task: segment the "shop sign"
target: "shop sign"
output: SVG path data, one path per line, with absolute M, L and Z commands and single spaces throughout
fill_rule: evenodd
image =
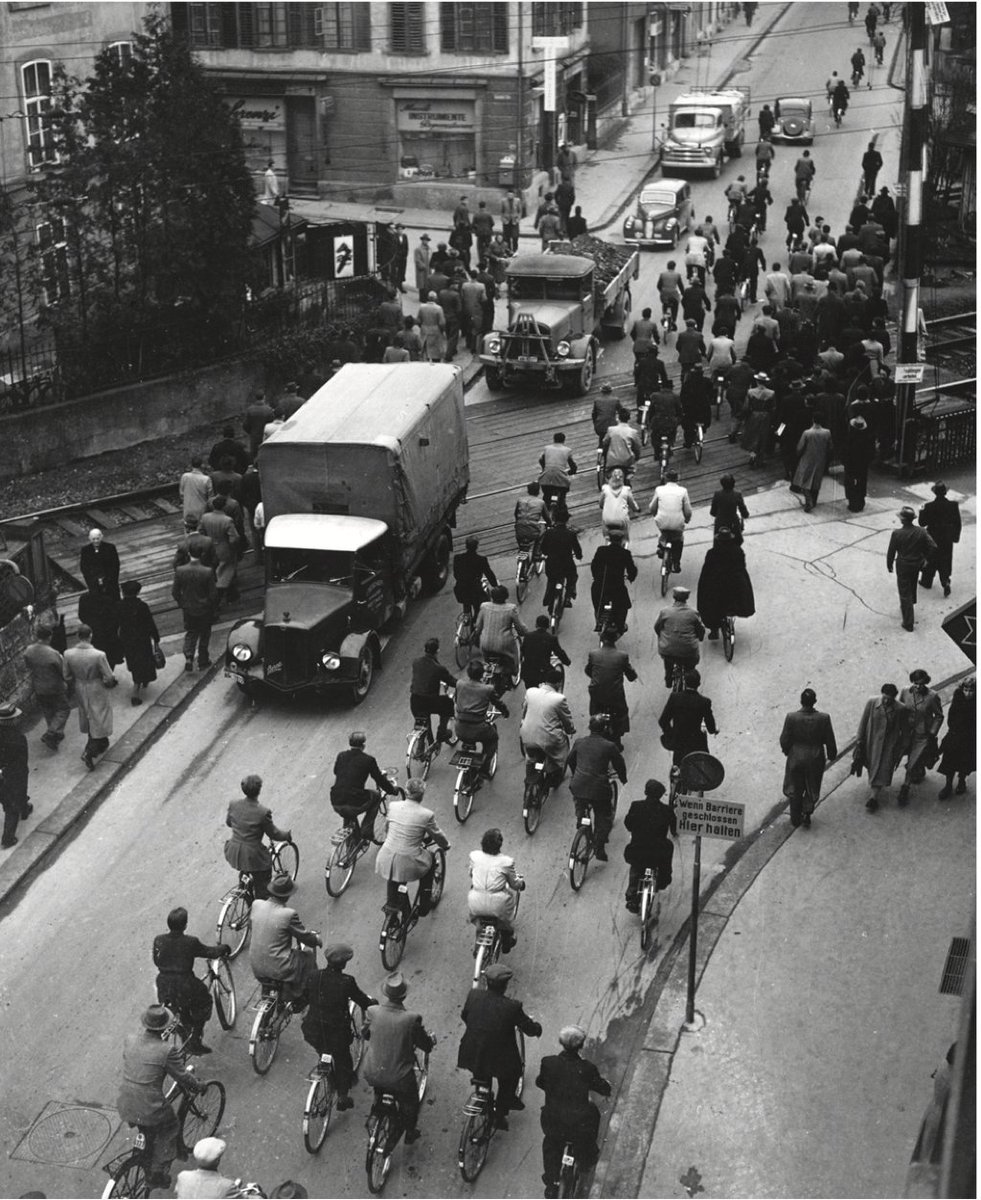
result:
M 286 130 L 285 101 L 281 98 L 255 97 L 245 97 L 243 98 L 232 98 L 228 101 L 233 114 L 237 116 L 243 129 Z
M 420 100 L 399 100 L 397 111 L 397 127 L 402 132 L 456 131 L 472 133 L 474 129 L 474 103 L 454 100 Z
M 333 243 L 333 256 L 334 266 L 333 279 L 354 278 L 354 237 L 349 234 L 335 236 Z

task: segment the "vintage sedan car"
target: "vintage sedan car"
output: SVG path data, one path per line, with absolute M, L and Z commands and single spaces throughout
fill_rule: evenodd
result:
M 666 245 L 675 247 L 691 228 L 695 217 L 690 182 L 675 178 L 662 178 L 643 185 L 638 196 L 634 213 L 625 218 L 622 235 L 627 243 L 642 246 Z
M 812 104 L 810 100 L 802 97 L 780 97 L 775 100 L 774 111 L 775 122 L 771 134 L 771 139 L 794 143 L 813 144 L 815 133 L 815 124 L 812 111 Z

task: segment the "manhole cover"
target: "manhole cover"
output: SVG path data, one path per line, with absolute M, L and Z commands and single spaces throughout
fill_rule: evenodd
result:
M 105 1149 L 120 1123 L 116 1111 L 92 1106 L 49 1103 L 38 1117 L 10 1157 L 17 1159 L 55 1165 L 88 1165 Z

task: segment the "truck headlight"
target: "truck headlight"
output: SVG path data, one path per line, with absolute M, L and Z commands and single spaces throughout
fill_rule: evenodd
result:
M 485 352 L 494 355 L 499 354 L 501 349 L 501 342 L 499 338 L 489 338 L 485 343 Z
M 231 654 L 233 659 L 238 663 L 242 665 L 246 665 L 251 662 L 254 657 L 254 653 L 251 647 L 242 643 L 237 643 L 231 647 Z
M 341 661 L 340 656 L 332 652 L 327 652 L 322 655 L 320 662 L 323 668 L 329 671 L 334 671 L 339 668 Z
M 562 341 L 557 344 L 556 351 L 557 356 L 564 358 L 569 356 L 571 352 L 571 345 L 566 341 Z
M 703 153 L 705 157 L 710 158 L 715 157 L 715 152 L 713 148 L 709 147 L 703 147 Z

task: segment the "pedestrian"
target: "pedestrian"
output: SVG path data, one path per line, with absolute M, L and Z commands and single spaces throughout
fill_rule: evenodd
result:
M 198 547 L 198 557 L 208 566 L 213 568 L 217 567 L 217 557 L 212 539 L 199 531 L 199 519 L 193 514 L 186 518 L 184 523 L 185 533 L 176 548 L 173 561 L 173 569 L 190 561 L 192 547 Z M 253 472 L 258 480 L 258 471 L 251 463 L 248 470 Z
M 81 758 L 90 771 L 95 768 L 95 759 L 108 748 L 113 726 L 113 712 L 108 691 L 116 686 L 117 682 L 105 653 L 93 647 L 91 627 L 81 623 L 77 630 L 77 645 L 64 653 L 65 669 L 69 692 L 77 702 L 80 732 L 87 735 L 87 742 Z
M 775 118 L 773 113 L 768 104 L 764 104 L 758 115 L 759 136 L 760 140 L 769 140 L 775 123 Z
M 586 219 L 582 215 L 582 210 L 581 206 L 576 206 L 573 214 L 568 219 L 566 223 L 567 229 L 567 235 L 570 241 L 580 236 L 585 235 L 588 231 Z
M 186 672 L 193 672 L 195 652 L 197 652 L 199 669 L 203 669 L 210 665 L 210 643 L 211 629 L 218 607 L 218 597 L 215 571 L 203 564 L 195 546 L 189 549 L 190 561 L 176 569 L 172 590 L 173 598 L 183 614 L 185 634 L 183 645 Z
M 487 208 L 486 202 L 482 200 L 478 202 L 478 210 L 473 215 L 471 224 L 476 241 L 477 256 L 478 260 L 484 259 L 493 234 L 495 222 L 493 216 Z
M 477 279 L 475 273 L 471 273 L 460 288 L 461 314 L 460 312 L 461 328 L 467 348 L 474 354 L 477 349 L 477 340 L 481 333 L 483 321 L 483 305 L 487 295 L 485 285 Z
M 425 302 L 421 304 L 418 311 L 419 327 L 423 345 L 423 354 L 426 361 L 433 362 L 442 362 L 445 355 L 446 344 L 445 339 L 446 322 L 443 310 L 437 301 L 437 292 L 429 291 Z
M 892 574 L 895 566 L 896 580 L 899 595 L 903 629 L 913 632 L 918 577 L 923 568 L 937 553 L 937 545 L 927 531 L 912 525 L 916 514 L 910 506 L 904 506 L 899 513 L 901 528 L 892 532 L 887 550 L 886 563 L 888 572 Z
M 925 588 L 932 587 L 934 575 L 939 574 L 945 598 L 951 594 L 952 557 L 953 547 L 960 539 L 962 526 L 959 504 L 947 498 L 948 487 L 944 482 L 937 482 L 932 487 L 935 499 L 922 507 L 918 519 L 918 524 L 925 529 L 934 542 L 937 549 L 926 562 L 920 576 L 920 585 Z
M 431 252 L 430 248 L 431 238 L 425 232 L 420 238 L 419 244 L 413 252 L 413 260 L 415 272 L 415 285 L 421 301 L 428 290 L 428 281 L 431 259 Z
M 122 662 L 124 657 L 118 634 L 119 619 L 118 614 L 119 602 L 103 593 L 95 591 L 86 591 L 80 595 L 78 605 L 78 620 L 92 629 L 92 641 L 95 648 L 104 652 L 111 668 Z
M 696 668 L 685 671 L 683 690 L 670 692 L 659 720 L 662 746 L 672 754 L 673 765 L 678 767 L 689 753 L 708 751 L 707 732 L 715 736 L 718 732 L 710 700 L 699 693 L 701 677 Z
M 539 219 L 536 218 L 536 225 L 541 241 L 541 248 L 543 252 L 548 249 L 549 241 L 561 239 L 563 233 L 562 220 L 557 206 L 553 199 Z
M 451 253 L 456 252 L 460 263 L 466 271 L 470 269 L 472 248 L 474 243 L 474 235 L 472 226 L 468 223 L 458 225 L 449 233 L 448 241 Z
M 239 539 L 234 522 L 226 511 L 226 497 L 219 495 L 214 498 L 210 509 L 201 516 L 199 523 L 200 531 L 211 539 L 214 544 L 217 558 L 216 581 L 219 606 L 226 601 L 234 601 L 238 597 L 237 582 L 237 550 Z
M 731 527 L 723 526 L 716 532 L 712 546 L 706 552 L 697 586 L 696 605 L 699 616 L 707 629 L 709 641 L 719 639 L 722 620 L 727 617 L 749 618 L 755 614 L 755 596 L 746 565 L 745 554 Z
M 0 706 L 0 804 L 3 810 L 3 824 L 0 848 L 12 848 L 18 841 L 16 830 L 19 822 L 28 818 L 33 811 L 28 795 L 29 757 L 27 738 L 17 725 L 23 711 L 12 704 Z
M 910 785 L 923 782 L 927 768 L 932 767 L 939 757 L 937 736 L 943 723 L 943 708 L 939 694 L 928 686 L 932 680 L 924 669 L 916 669 L 909 675 L 910 685 L 902 689 L 898 700 L 909 710 L 909 739 L 905 778 L 898 795 L 898 804 L 903 807 L 908 802 Z
M 942 758 L 938 770 L 945 778 L 945 785 L 937 797 L 942 800 L 949 799 L 954 790 L 959 795 L 966 793 L 966 778 L 976 770 L 976 680 L 973 675 L 964 679 L 955 689 L 947 715 L 948 730 L 941 745 Z M 952 788 L 955 774 L 958 778 L 956 789 Z
M 750 453 L 749 466 L 762 465 L 769 453 L 776 393 L 768 387 L 769 377 L 763 372 L 758 372 L 754 377 L 754 385 L 748 390 L 746 398 L 746 417 L 740 444 L 742 448 Z
M 409 244 L 404 225 L 397 222 L 394 229 L 394 249 L 391 262 L 390 273 L 391 282 L 401 293 L 405 293 L 405 278 L 407 270 L 409 251 Z
M 102 530 L 98 528 L 92 528 L 88 533 L 89 543 L 82 548 L 79 561 L 80 571 L 88 589 L 93 592 L 98 592 L 118 601 L 120 597 L 119 581 L 120 571 L 120 562 L 117 548 L 113 543 L 106 541 Z
M 897 700 L 898 690 L 893 683 L 884 683 L 880 690 L 880 695 L 869 700 L 866 704 L 859 724 L 855 749 L 853 754 L 852 773 L 860 776 L 863 769 L 867 769 L 871 791 L 865 806 L 871 813 L 878 810 L 881 790 L 891 785 L 893 775 L 908 745 L 909 739 L 909 711 Z
M 49 623 L 38 621 L 35 631 L 35 641 L 24 652 L 24 660 L 30 674 L 35 698 L 46 723 L 46 731 L 40 739 L 50 750 L 57 751 L 64 736 L 64 730 L 70 711 L 66 682 L 63 656 L 52 645 L 54 629 Z
M 556 164 L 561 180 L 574 184 L 578 161 L 577 156 L 568 144 L 563 141 L 556 156 Z
M 277 407 L 282 413 L 287 421 L 298 412 L 307 399 L 299 393 L 299 384 L 295 381 L 290 381 L 285 384 L 283 393 L 277 401 Z M 235 470 L 233 459 L 229 456 L 228 460 L 222 460 L 217 471 L 212 471 L 212 482 L 216 492 L 220 490 L 219 485 L 222 480 L 228 481 L 232 486 L 232 494 L 237 500 L 241 481 L 241 474 Z
M 523 215 L 523 202 L 516 194 L 513 188 L 509 188 L 501 204 L 502 235 L 505 243 L 512 254 L 516 252 L 518 247 L 520 231 L 520 222 Z
M 789 304 L 792 297 L 792 285 L 789 275 L 783 271 L 779 262 L 773 261 L 771 265 L 771 271 L 765 276 L 764 285 L 764 294 L 771 309 L 778 310 Z
M 182 474 L 179 485 L 179 495 L 185 520 L 191 515 L 200 518 L 206 510 L 214 494 L 214 489 L 211 477 L 204 469 L 202 455 L 196 454 L 191 457 L 191 469 Z M 262 440 L 262 432 L 265 424 L 265 420 L 262 426 L 258 426 L 258 436 L 247 426 L 250 438 L 254 438 L 253 458 Z M 267 407 L 270 420 L 273 415 L 273 410 Z M 260 418 L 256 414 L 256 422 Z
M 867 491 L 868 471 L 875 454 L 875 441 L 873 433 L 861 412 L 857 412 L 849 419 L 841 456 L 843 468 L 843 480 L 846 499 L 849 511 L 858 513 L 864 510 Z
M 214 470 L 219 468 L 224 459 L 228 458 L 232 460 L 233 468 L 239 475 L 243 474 L 249 462 L 249 455 L 245 448 L 234 436 L 234 426 L 227 424 L 222 427 L 222 438 L 213 445 L 209 454 L 208 461 L 208 466 Z
M 149 606 L 138 597 L 143 585 L 139 580 L 126 580 L 122 586 L 123 598 L 118 608 L 119 624 L 119 636 L 127 668 L 132 676 L 134 689 L 130 704 L 137 706 L 142 704 L 141 691 L 157 678 L 156 671 L 158 656 L 162 657 L 160 646 L 160 636 Z
M 797 444 L 798 463 L 794 474 L 793 485 L 803 495 L 805 512 L 811 512 L 816 505 L 822 481 L 831 459 L 831 432 L 824 427 L 820 416 L 814 413 L 811 427 L 803 432 Z
M 783 787 L 783 791 L 790 803 L 791 826 L 810 828 L 815 805 L 820 797 L 823 775 L 828 761 L 837 756 L 837 746 L 829 714 L 816 709 L 816 692 L 810 688 L 805 688 L 800 695 L 801 709 L 786 715 L 779 741 L 780 747 L 787 759 Z
M 267 161 L 267 166 L 263 174 L 263 193 L 262 202 L 266 204 L 274 204 L 280 194 L 280 189 L 274 166 L 274 161 L 271 159 Z
M 555 201 L 559 211 L 564 235 L 568 237 L 568 226 L 572 208 L 576 197 L 575 187 L 564 178 L 555 189 Z

